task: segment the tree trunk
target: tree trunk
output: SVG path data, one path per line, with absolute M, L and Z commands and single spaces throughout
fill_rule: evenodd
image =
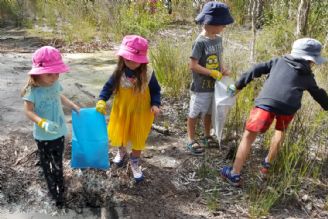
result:
M 256 60 L 255 56 L 255 52 L 256 36 L 256 29 L 257 13 L 258 2 L 262 0 L 253 0 L 252 3 L 252 31 L 253 35 L 251 45 L 251 54 L 250 58 L 252 59 L 249 61 L 253 64 L 254 64 Z
M 310 8 L 310 0 L 301 0 L 301 1 L 298 8 L 297 20 L 296 37 L 298 37 L 306 35 L 307 29 L 307 24 L 308 16 Z
M 265 0 L 257 0 L 256 15 L 256 28 L 259 29 L 264 25 L 264 19 L 263 15 Z

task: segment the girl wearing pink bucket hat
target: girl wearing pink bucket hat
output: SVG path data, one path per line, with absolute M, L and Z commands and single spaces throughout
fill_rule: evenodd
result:
M 119 148 L 113 162 L 120 167 L 125 163 L 128 154 L 126 148 L 130 143 L 132 146 L 132 151 L 130 155 L 130 165 L 134 179 L 138 182 L 143 180 L 144 176 L 139 165 L 139 161 L 141 153 L 145 148 L 145 143 L 151 128 L 155 116 L 159 114 L 160 110 L 160 87 L 156 78 L 153 70 L 147 65 L 149 61 L 147 56 L 148 44 L 147 40 L 137 35 L 130 35 L 125 36 L 117 53 L 118 57 L 118 63 L 114 72 L 104 86 L 99 96 L 99 100 L 96 105 L 97 111 L 104 114 L 106 113 L 106 101 L 114 94 L 113 103 L 108 128 L 108 134 L 111 141 L 111 145 Z
M 62 104 L 78 112 L 79 112 L 79 107 L 68 99 L 64 95 L 60 94 L 62 87 L 58 81 L 59 74 L 65 73 L 69 70 L 68 66 L 64 64 L 60 52 L 56 49 L 50 46 L 44 46 L 35 51 L 32 58 L 32 69 L 28 72 L 29 78 L 27 83 L 21 92 L 24 102 L 24 109 L 28 118 L 34 122 L 33 131 L 33 136 L 36 142 L 40 156 L 40 161 L 47 183 L 51 195 L 54 199 L 57 206 L 63 206 L 63 200 L 64 185 L 63 178 L 63 165 L 62 161 L 64 146 L 65 135 L 67 134 L 67 128 L 65 123 L 65 119 L 62 107 Z

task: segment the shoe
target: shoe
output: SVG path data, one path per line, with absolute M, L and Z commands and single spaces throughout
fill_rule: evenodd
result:
M 58 196 L 56 200 L 56 207 L 60 209 L 64 208 L 65 203 L 64 199 L 62 195 L 58 194 Z
M 217 140 L 213 138 L 215 137 L 212 136 L 205 136 L 203 139 L 204 145 L 209 148 L 215 147 L 219 147 L 219 144 Z
M 127 152 L 125 150 L 121 150 L 119 149 L 114 159 L 113 158 L 113 163 L 115 163 L 118 167 L 122 167 L 127 156 Z
M 221 176 L 226 180 L 232 185 L 238 187 L 241 185 L 241 175 L 239 174 L 233 174 L 231 173 L 232 169 L 232 167 L 226 166 L 224 166 L 220 171 Z
M 134 178 L 137 183 L 143 181 L 144 177 L 141 169 L 139 166 L 139 158 L 137 158 L 131 157 L 130 160 L 130 164 L 133 175 Z
M 204 154 L 204 148 L 195 140 L 193 141 L 190 143 L 189 143 L 186 145 L 187 149 L 188 150 L 189 150 L 191 154 L 196 156 L 200 156 Z
M 262 166 L 260 170 L 260 174 L 265 177 L 268 175 L 269 171 L 270 167 L 271 169 L 271 165 L 270 163 L 265 161 L 264 159 L 261 164 Z

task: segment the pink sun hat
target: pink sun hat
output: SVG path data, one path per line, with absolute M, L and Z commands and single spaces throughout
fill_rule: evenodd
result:
M 34 75 L 49 74 L 53 73 L 56 74 L 61 73 L 65 73 L 69 71 L 69 67 L 63 62 L 61 54 L 57 49 L 51 46 L 43 46 L 35 51 L 32 57 L 32 69 L 27 73 L 30 75 Z
M 122 57 L 128 60 L 133 61 L 137 63 L 148 63 L 149 61 L 147 55 L 148 45 L 148 41 L 144 38 L 140 36 L 136 35 L 128 35 L 123 38 L 123 39 L 119 49 L 117 53 L 117 55 Z

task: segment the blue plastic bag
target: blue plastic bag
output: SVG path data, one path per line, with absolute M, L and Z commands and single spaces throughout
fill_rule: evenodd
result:
M 79 114 L 74 111 L 72 113 L 72 153 L 71 168 L 89 168 L 108 169 L 109 167 L 108 144 L 108 140 L 106 124 L 104 115 L 97 112 L 95 108 L 81 108 Z

